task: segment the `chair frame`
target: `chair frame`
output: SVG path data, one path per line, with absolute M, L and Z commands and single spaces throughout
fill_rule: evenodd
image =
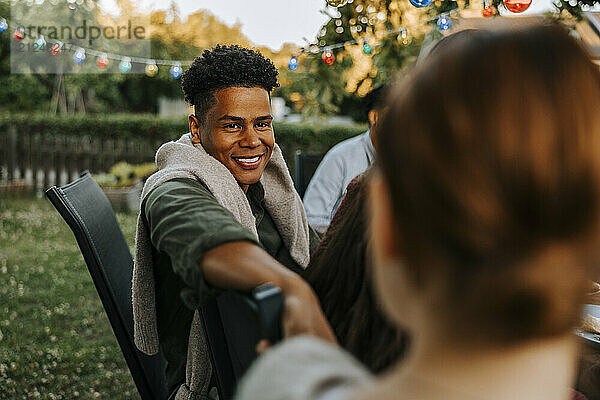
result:
M 156 387 L 161 385 L 153 382 L 155 378 L 146 373 L 148 364 L 161 366 L 166 362 L 161 353 L 154 356 L 148 356 L 137 349 L 127 324 L 126 319 L 119 308 L 107 275 L 101 266 L 102 262 L 97 250 L 94 245 L 88 228 L 76 209 L 67 196 L 65 191 L 82 184 L 93 177 L 86 171 L 76 180 L 62 187 L 53 186 L 46 191 L 46 195 L 51 202 L 66 222 L 73 232 L 110 323 L 138 391 L 143 400 L 163 400 L 167 398 L 165 382 L 163 393 L 156 393 Z M 133 270 L 133 259 L 131 259 L 131 267 Z
M 268 338 L 273 344 L 281 339 L 281 317 L 283 309 L 283 298 L 280 289 L 269 284 L 256 288 L 251 294 L 228 290 L 199 309 L 208 344 L 213 370 L 213 381 L 219 393 L 220 399 L 227 400 L 233 398 L 236 384 L 256 356 L 254 347 L 260 338 Z M 128 261 L 131 272 L 128 282 L 131 286 L 131 276 L 133 272 L 133 261 L 120 227 L 108 200 L 87 170 L 76 180 L 62 187 L 53 186 L 46 191 L 46 195 L 73 232 L 110 323 L 142 400 L 163 400 L 169 398 L 164 371 L 166 361 L 160 351 L 157 355 L 149 356 L 138 350 L 133 340 L 133 315 L 119 307 L 119 303 L 105 269 L 109 267 L 104 265 L 87 223 L 66 193 L 82 185 L 97 191 L 98 207 L 110 208 L 111 221 L 107 222 L 116 234 L 116 227 L 120 236 L 112 240 L 120 240 L 129 255 Z M 128 296 L 131 302 L 131 287 Z M 245 325 L 240 327 L 238 321 Z M 157 371 L 161 371 L 159 377 Z

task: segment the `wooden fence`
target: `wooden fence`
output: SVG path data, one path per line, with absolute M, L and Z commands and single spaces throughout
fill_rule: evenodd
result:
M 79 176 L 81 172 L 88 170 L 93 173 L 107 172 L 111 166 L 120 161 L 124 161 L 134 164 L 153 161 L 155 152 L 162 142 L 152 142 L 141 139 L 98 139 L 84 134 L 76 136 L 44 135 L 44 132 L 18 132 L 16 128 L 11 127 L 4 131 L 0 131 L 0 192 L 13 191 L 27 191 L 40 192 L 53 185 L 64 185 Z

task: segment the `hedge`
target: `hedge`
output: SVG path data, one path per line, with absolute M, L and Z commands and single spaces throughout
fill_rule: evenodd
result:
M 6 132 L 9 127 L 16 127 L 16 132 L 38 132 L 44 135 L 87 135 L 109 139 L 124 138 L 141 138 L 153 141 L 169 141 L 177 138 L 182 134 L 188 131 L 188 123 L 186 117 L 170 118 L 163 118 L 151 115 L 143 114 L 91 115 L 86 114 L 64 115 L 26 114 L 0 114 L 0 132 Z M 366 125 L 338 126 L 328 126 L 313 124 L 300 124 L 274 123 L 277 144 L 281 146 L 288 162 L 292 161 L 293 154 L 297 149 L 307 153 L 317 154 L 323 153 L 335 144 L 345 139 L 365 131 Z

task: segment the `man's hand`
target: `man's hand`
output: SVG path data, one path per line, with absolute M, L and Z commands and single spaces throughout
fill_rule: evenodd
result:
M 338 343 L 330 326 L 323 313 L 317 298 L 312 289 L 302 278 L 297 276 L 280 283 L 284 297 L 283 330 L 284 338 L 307 334 L 332 343 Z M 257 353 L 261 354 L 269 348 L 271 344 L 268 340 L 261 340 L 256 347 Z
M 336 342 L 335 337 L 322 311 L 317 298 L 310 286 L 298 275 L 284 267 L 258 246 L 249 242 L 231 242 L 212 249 L 206 252 L 202 261 L 202 267 L 206 280 L 216 287 L 250 291 L 256 287 L 266 283 L 272 283 L 280 288 L 284 297 L 283 328 L 285 337 L 289 337 L 304 334 L 309 334 L 331 342 Z
M 301 278 L 297 276 L 292 279 L 283 285 L 282 290 L 284 297 L 283 328 L 284 337 L 291 337 L 304 334 L 312 335 L 324 340 L 334 343 L 337 342 L 334 334 L 330 326 L 323 313 L 318 300 L 311 287 Z

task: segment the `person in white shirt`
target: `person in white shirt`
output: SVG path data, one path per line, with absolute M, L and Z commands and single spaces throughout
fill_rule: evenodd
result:
M 324 233 L 344 196 L 348 185 L 355 177 L 365 171 L 374 162 L 375 150 L 373 144 L 381 107 L 381 101 L 384 97 L 387 86 L 383 85 L 374 89 L 365 96 L 365 109 L 369 123 L 369 130 L 360 135 L 348 139 L 339 143 L 329 150 L 319 165 L 306 190 L 303 201 L 306 212 L 308 224 L 320 233 Z

